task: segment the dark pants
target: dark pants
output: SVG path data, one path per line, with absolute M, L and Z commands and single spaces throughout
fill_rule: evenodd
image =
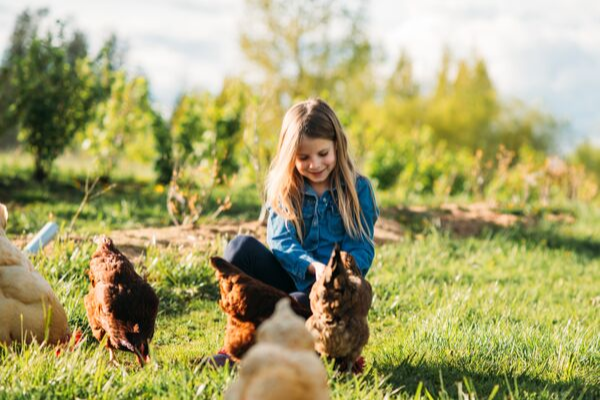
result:
M 310 304 L 309 297 L 305 293 L 297 291 L 293 281 L 270 250 L 254 237 L 246 235 L 239 235 L 232 239 L 228 244 L 224 252 L 224 258 L 252 277 L 281 290 L 285 292 L 302 304 L 310 309 Z

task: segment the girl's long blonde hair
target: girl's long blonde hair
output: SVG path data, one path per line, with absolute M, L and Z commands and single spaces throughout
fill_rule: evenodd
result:
M 296 156 L 301 141 L 303 137 L 333 140 L 336 154 L 336 164 L 330 176 L 331 187 L 336 189 L 334 199 L 339 209 L 346 232 L 353 238 L 364 238 L 370 241 L 370 236 L 365 228 L 356 188 L 356 181 L 358 174 L 348 151 L 347 139 L 340 122 L 335 113 L 327 103 L 320 99 L 310 99 L 295 105 L 288 110 L 284 118 L 279 138 L 278 150 L 272 163 L 267 177 L 266 190 L 266 203 L 279 215 L 292 223 L 296 229 L 300 243 L 304 236 L 304 227 L 302 216 L 302 204 L 304 192 L 304 180 L 295 167 Z

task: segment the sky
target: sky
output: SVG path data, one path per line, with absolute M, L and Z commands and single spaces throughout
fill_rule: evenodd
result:
M 586 138 L 600 145 L 600 80 L 600 2 L 593 0 L 419 0 L 371 0 L 368 10 L 368 31 L 372 42 L 381 46 L 386 57 L 380 72 L 388 74 L 401 50 L 405 50 L 412 60 L 415 78 L 425 90 L 433 86 L 444 48 L 448 48 L 456 59 L 480 56 L 485 59 L 492 79 L 501 96 L 506 99 L 518 98 L 569 124 L 561 147 L 566 152 Z M 168 113 L 180 91 L 194 89 L 219 90 L 225 75 L 246 73 L 248 66 L 239 47 L 239 26 L 244 23 L 244 0 L 0 0 L 0 49 L 5 50 L 17 15 L 25 8 L 49 7 L 53 18 L 67 19 L 87 35 L 93 53 L 113 31 L 127 46 L 126 65 L 133 72 L 141 72 L 149 78 L 154 101 L 161 110 Z

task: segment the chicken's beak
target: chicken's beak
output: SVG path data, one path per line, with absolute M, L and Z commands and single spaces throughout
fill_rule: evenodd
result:
M 144 367 L 146 361 L 148 357 L 147 356 L 145 357 L 143 356 L 138 348 L 135 348 L 135 352 L 138 362 L 140 365 L 140 367 Z

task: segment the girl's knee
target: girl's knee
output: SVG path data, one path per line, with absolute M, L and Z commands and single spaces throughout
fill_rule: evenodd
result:
M 227 245 L 224 252 L 224 258 L 230 262 L 233 262 L 234 258 L 239 257 L 240 254 L 246 254 L 253 251 L 260 242 L 252 236 L 248 235 L 236 235 Z

